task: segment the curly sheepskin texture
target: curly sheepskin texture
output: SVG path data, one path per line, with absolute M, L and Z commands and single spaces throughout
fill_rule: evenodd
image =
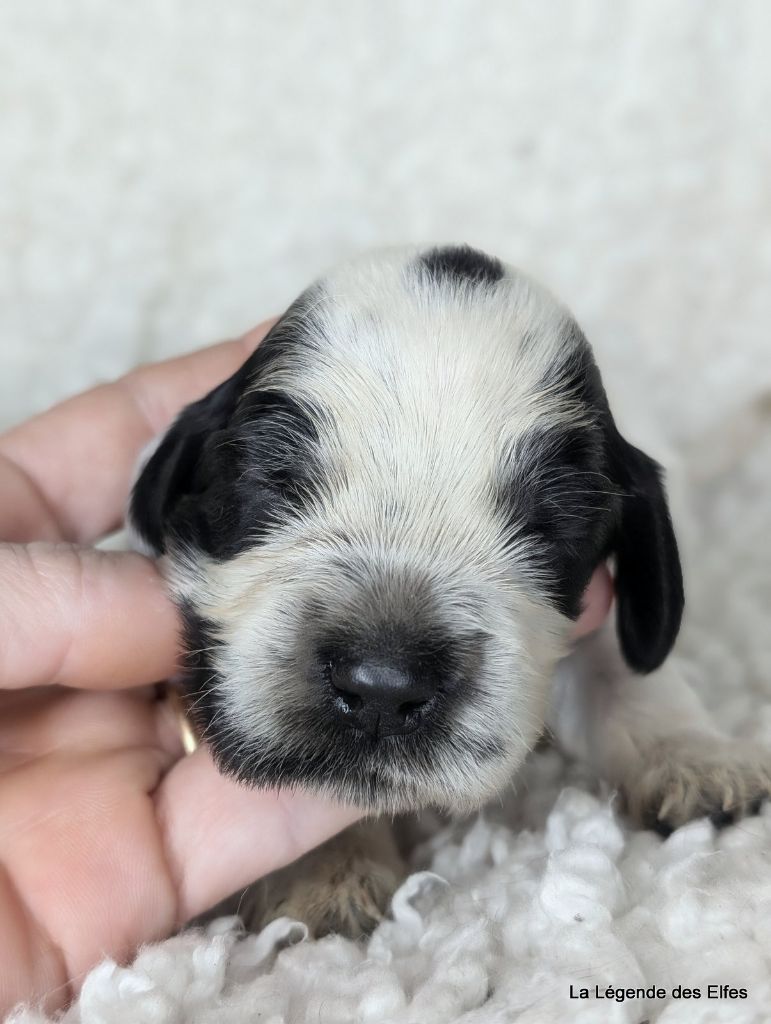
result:
M 247 0 L 135 0 L 131 4 L 5 0 L 0 15 L 0 239 L 0 418 L 6 424 L 134 363 L 235 333 L 282 306 L 325 266 L 370 245 L 414 241 L 468 241 L 521 265 L 548 283 L 573 308 L 595 348 L 621 429 L 669 467 L 690 603 L 676 656 L 727 730 L 771 745 L 771 555 L 769 541 L 771 441 L 771 70 L 771 7 L 763 0 L 721 5 L 664 0 L 537 4 L 521 0 L 437 4 L 254 4 Z M 613 795 L 549 750 L 535 755 L 513 795 L 475 820 L 443 828 L 415 853 L 415 872 L 394 898 L 393 914 L 364 946 L 333 938 L 309 943 L 299 926 L 277 921 L 263 935 L 242 937 L 229 919 L 142 950 L 130 968 L 105 962 L 89 974 L 65 1024 L 154 1024 L 259 1021 L 269 1024 L 572 1022 L 764 1022 L 771 1018 L 771 810 L 718 834 L 707 821 L 695 822 L 666 839 L 629 829 L 615 811 Z M 701 987 L 699 1000 L 571 1001 L 569 985 Z M 746 987 L 745 1000 L 706 999 L 707 984 Z M 26 1008 L 14 1024 L 42 1024 L 47 1018 Z

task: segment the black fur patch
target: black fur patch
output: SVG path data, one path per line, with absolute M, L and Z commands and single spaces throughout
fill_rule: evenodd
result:
M 574 321 L 566 323 L 565 359 L 550 368 L 542 386 L 565 395 L 586 408 L 591 426 L 551 431 L 521 446 L 536 456 L 502 477 L 498 500 L 510 516 L 513 529 L 523 529 L 537 540 L 542 560 L 554 582 L 553 600 L 563 613 L 574 618 L 579 614 L 581 593 L 598 563 L 614 555 L 618 634 L 627 664 L 639 673 L 657 669 L 671 649 L 679 630 L 684 601 L 680 561 L 658 464 L 622 438 L 614 422 L 591 349 Z
M 131 496 L 130 517 L 136 530 L 158 554 L 177 544 L 194 546 L 217 559 L 228 559 L 263 539 L 277 520 L 307 500 L 313 488 L 313 451 L 316 435 L 308 416 L 287 394 L 259 389 L 265 372 L 303 340 L 294 326 L 296 315 L 308 316 L 306 294 L 274 327 L 256 351 L 232 377 L 180 414 L 143 470 Z
M 209 432 L 196 440 L 195 464 L 177 493 L 166 524 L 167 537 L 196 547 L 218 560 L 228 559 L 264 540 L 271 528 L 309 497 L 313 487 L 311 471 L 311 450 L 315 437 L 312 425 L 306 416 L 288 396 L 278 392 L 252 392 L 242 402 L 226 428 Z
M 457 246 L 437 247 L 420 256 L 419 265 L 436 281 L 451 279 L 478 284 L 493 285 L 504 276 L 504 265 L 498 260 L 468 246 Z
M 602 438 L 597 428 L 537 429 L 520 440 L 514 464 L 502 469 L 497 495 L 498 504 L 509 522 L 513 537 L 525 536 L 532 545 L 535 560 L 546 572 L 548 589 L 557 608 L 568 617 L 577 618 L 581 610 L 581 597 L 594 569 L 607 553 L 614 516 L 614 501 L 603 473 Z
M 671 650 L 679 631 L 684 605 L 684 588 L 677 544 L 669 512 L 662 471 L 655 461 L 625 440 L 618 430 L 609 407 L 606 394 L 589 346 L 576 324 L 569 324 L 574 351 L 560 370 L 561 384 L 568 393 L 583 403 L 592 414 L 602 433 L 602 470 L 612 495 L 613 522 L 604 557 L 614 555 L 618 635 L 625 660 L 636 672 L 647 673 L 659 667 Z
M 295 743 L 277 743 L 274 736 L 255 737 L 237 750 L 233 744 L 219 743 L 216 734 L 212 733 L 212 751 L 219 770 L 245 783 L 261 788 L 292 788 L 296 786 L 332 794 L 340 801 L 371 809 L 393 801 L 404 807 L 424 804 L 426 800 L 415 766 L 434 766 L 443 753 L 457 760 L 468 758 L 479 765 L 499 759 L 504 755 L 504 747 L 495 739 L 470 739 L 457 732 L 451 717 L 445 715 L 426 732 L 421 730 L 403 735 L 383 737 L 375 741 L 365 734 L 341 726 L 335 730 L 316 712 L 308 710 L 304 715 L 295 715 L 286 734 L 295 738 Z

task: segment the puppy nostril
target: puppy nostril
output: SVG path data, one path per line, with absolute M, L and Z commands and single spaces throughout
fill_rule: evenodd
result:
M 365 659 L 353 661 L 333 661 L 325 659 L 322 663 L 324 676 L 333 702 L 334 712 L 347 726 L 374 736 L 390 736 L 412 731 L 421 726 L 435 696 L 430 685 L 401 665 L 385 662 L 370 661 Z
M 358 710 L 363 706 L 363 701 L 361 697 L 355 694 L 333 685 L 332 688 L 334 692 L 337 702 L 341 705 L 343 710 L 347 712 L 353 712 Z
M 426 707 L 429 703 L 429 700 L 417 700 L 413 701 L 408 701 L 399 705 L 398 711 L 401 716 L 406 719 L 416 714 Z

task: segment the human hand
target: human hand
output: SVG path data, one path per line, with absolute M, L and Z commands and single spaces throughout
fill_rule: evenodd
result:
M 231 892 L 295 858 L 354 820 L 357 812 L 301 793 L 252 792 L 219 775 L 204 747 L 183 758 L 179 731 L 167 703 L 156 699 L 153 683 L 174 673 L 178 654 L 176 615 L 153 563 L 138 554 L 103 552 L 84 547 L 119 525 L 138 452 L 187 403 L 202 395 L 235 370 L 267 332 L 266 324 L 241 339 L 145 368 L 65 402 L 0 436 L 0 589 L 0 1015 L 19 1001 L 40 1001 L 48 1012 L 68 1003 L 86 971 L 104 956 L 126 961 L 141 943 L 160 939 Z

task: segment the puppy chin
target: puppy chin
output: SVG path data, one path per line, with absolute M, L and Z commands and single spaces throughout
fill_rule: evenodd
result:
M 259 757 L 251 756 L 248 749 L 234 744 L 234 737 L 219 733 L 208 736 L 218 769 L 249 787 L 309 791 L 358 808 L 368 814 L 397 814 L 431 808 L 466 813 L 471 812 L 503 790 L 526 755 L 526 749 L 511 750 L 493 742 L 466 749 L 459 742 L 450 750 L 424 743 L 405 744 L 402 738 L 385 737 L 374 743 L 360 737 L 351 737 L 349 743 L 316 742 L 306 745 L 303 757 L 290 755 L 285 745 L 260 744 Z

